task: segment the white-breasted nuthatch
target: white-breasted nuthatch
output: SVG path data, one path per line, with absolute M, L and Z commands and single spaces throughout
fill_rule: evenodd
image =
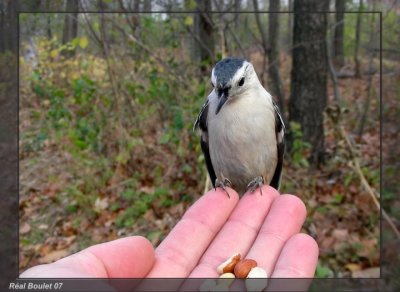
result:
M 225 58 L 217 63 L 211 73 L 211 81 L 214 88 L 208 97 L 195 122 L 194 128 L 201 128 L 201 147 L 204 154 L 207 168 L 214 187 L 222 187 L 226 192 L 226 186 L 231 186 L 242 196 L 248 189 L 252 192 L 264 183 L 278 189 L 279 187 L 282 169 L 284 150 L 284 139 L 285 127 L 278 108 L 270 95 L 261 84 L 251 63 L 243 59 L 237 58 Z

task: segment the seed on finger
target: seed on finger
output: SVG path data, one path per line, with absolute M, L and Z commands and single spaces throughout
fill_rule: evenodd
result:
M 234 254 L 224 262 L 217 267 L 217 272 L 220 274 L 229 273 L 233 273 L 235 265 L 240 261 L 241 255 L 240 253 L 236 253 Z
M 267 286 L 268 282 L 267 276 L 267 272 L 263 269 L 260 267 L 256 267 L 252 268 L 247 276 L 245 283 L 248 292 L 249 291 L 260 291 L 264 290 Z
M 221 274 L 218 280 L 211 285 L 203 288 L 210 289 L 207 291 L 229 291 L 229 288 L 232 284 L 236 277 L 237 278 L 246 279 L 245 283 L 247 291 L 261 291 L 267 287 L 268 281 L 268 276 L 266 271 L 262 268 L 257 266 L 257 262 L 252 259 L 244 259 L 240 260 L 241 256 L 240 253 L 236 253 L 224 262 L 218 266 L 217 271 Z
M 246 278 L 249 273 L 251 269 L 257 266 L 257 262 L 255 260 L 249 259 L 244 259 L 242 260 L 241 260 L 236 264 L 234 269 L 234 273 L 237 278 Z
M 221 275 L 217 281 L 217 285 L 222 284 L 228 287 L 232 284 L 235 279 L 235 275 L 232 273 L 225 273 Z

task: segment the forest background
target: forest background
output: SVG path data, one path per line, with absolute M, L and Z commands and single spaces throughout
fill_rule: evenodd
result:
M 321 250 L 315 277 L 380 277 L 380 240 L 396 245 L 399 237 L 400 203 L 396 197 L 399 181 L 390 178 L 400 167 L 394 162 L 400 152 L 397 146 L 400 83 L 399 50 L 399 6 L 396 1 L 260 1 L 254 0 L 210 1 L 63 1 L 21 1 L 19 19 L 19 144 L 20 270 L 42 263 L 48 263 L 96 243 L 134 234 L 146 236 L 155 246 L 164 238 L 186 210 L 206 189 L 207 175 L 197 133 L 192 131 L 193 122 L 211 87 L 209 77 L 212 66 L 223 56 L 244 57 L 253 63 L 263 84 L 274 96 L 283 114 L 289 130 L 281 192 L 296 194 L 306 203 L 308 215 L 303 229 L 317 240 Z M 392 257 L 400 257 L 394 248 L 382 250 Z M 67 13 L 43 13 L 62 6 Z M 392 231 L 380 234 L 381 224 L 389 225 Z M 7 40 L 3 39 L 0 48 L 2 52 L 7 51 Z M 14 9 L 11 1 L 1 9 Z M 8 61 L 2 54 L 2 64 Z M 392 267 L 399 274 L 399 267 Z

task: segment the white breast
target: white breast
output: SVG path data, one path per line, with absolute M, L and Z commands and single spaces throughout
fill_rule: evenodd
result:
M 265 183 L 269 183 L 275 171 L 277 160 L 277 151 L 275 129 L 275 117 L 272 104 L 272 98 L 265 89 L 260 87 L 252 91 L 253 95 L 245 95 L 228 100 L 216 116 L 215 111 L 219 100 L 215 94 L 210 96 L 210 105 L 208 117 L 209 144 L 211 160 L 216 174 L 219 179 L 228 178 L 233 184 L 236 190 L 240 192 L 245 190 L 246 185 L 257 176 L 264 176 Z

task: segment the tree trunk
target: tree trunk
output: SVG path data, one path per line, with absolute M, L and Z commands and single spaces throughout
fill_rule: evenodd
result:
M 291 93 L 289 103 L 289 120 L 300 124 L 304 140 L 310 143 L 312 147 L 309 159 L 313 167 L 324 163 L 324 138 L 323 115 L 327 102 L 327 50 L 326 43 L 327 15 L 324 13 L 311 13 L 306 11 L 327 11 L 329 6 L 329 0 L 294 0 L 294 20 L 293 43 L 292 57 L 293 61 L 291 76 Z
M 145 0 L 147 1 L 144 1 L 143 6 L 143 11 L 147 12 L 151 12 L 152 10 L 152 4 L 151 2 L 153 1 L 149 0 Z
M 0 10 L 0 53 L 2 53 L 6 51 L 6 46 L 7 48 L 6 41 L 6 34 L 5 32 L 7 28 L 6 15 L 6 9 L 5 7 L 1 9 Z
M 270 45 L 267 52 L 269 61 L 269 66 L 268 70 L 271 83 L 272 94 L 277 98 L 279 107 L 283 116 L 285 116 L 284 103 L 284 95 L 282 87 L 282 83 L 279 71 L 280 66 L 279 53 L 279 13 L 269 13 L 269 24 L 268 28 Z M 280 0 L 271 0 L 270 2 L 269 11 L 274 11 L 276 12 L 280 10 Z
M 234 24 L 235 30 L 238 30 L 240 27 L 240 23 L 239 19 L 241 7 L 241 0 L 234 0 L 234 10 L 235 14 L 234 19 Z
M 104 48 L 108 50 L 109 48 L 109 43 L 107 27 L 105 16 L 105 13 L 101 13 L 100 16 L 99 23 L 100 37 Z M 103 0 L 98 0 L 98 7 L 100 10 L 101 11 L 107 11 L 108 6 L 107 3 L 103 2 Z
M 17 38 L 18 34 L 17 29 L 17 18 L 16 16 L 18 3 L 15 1 L 3 1 L 6 3 L 2 3 L 2 7 L 0 7 L 0 53 L 7 51 L 12 51 L 14 52 L 17 48 Z
M 287 32 L 287 47 L 290 48 L 292 44 L 292 38 L 293 24 L 293 20 L 294 14 L 290 12 L 294 11 L 293 10 L 293 0 L 288 0 L 288 18 L 287 27 L 288 25 Z
M 342 67 L 344 64 L 344 22 L 345 4 L 346 0 L 335 0 L 336 18 L 336 22 L 334 28 L 333 54 L 334 61 L 335 63 L 338 67 Z
M 214 60 L 213 55 L 215 45 L 213 36 L 214 30 L 212 22 L 211 5 L 211 0 L 196 0 L 197 8 L 198 12 L 195 17 L 195 23 L 197 39 L 200 43 L 197 47 L 196 54 L 198 58 L 201 63 L 201 69 L 203 73 L 208 71 L 207 64 Z
M 46 25 L 47 38 L 50 40 L 52 37 L 52 23 L 51 21 L 52 15 L 53 14 L 49 13 L 47 15 L 47 27 Z M 50 5 L 50 4 L 47 0 L 46 3 L 46 7 L 47 11 L 49 11 Z
M 358 58 L 360 44 L 361 24 L 361 16 L 362 12 L 363 0 L 359 0 L 359 7 L 357 17 L 355 33 L 355 45 L 354 54 L 355 72 L 355 76 L 356 78 L 360 78 L 361 76 L 360 65 L 359 56 Z
M 64 26 L 62 40 L 62 44 L 65 44 L 77 37 L 78 33 L 78 19 L 77 21 L 78 16 L 79 2 L 78 0 L 69 0 L 67 1 L 66 2 L 66 12 L 70 12 L 65 14 L 64 22 Z M 76 51 L 65 51 L 64 55 L 67 56 L 73 56 L 75 52 Z
M 365 128 L 368 116 L 370 113 L 370 105 L 372 97 L 373 91 L 373 86 L 372 81 L 375 74 L 373 67 L 373 62 L 377 52 L 374 45 L 374 40 L 376 40 L 376 27 L 375 29 L 376 23 L 375 14 L 371 14 L 370 26 L 369 31 L 369 43 L 368 45 L 370 52 L 369 51 L 370 56 L 368 70 L 367 98 L 366 99 L 363 106 L 361 117 L 358 128 L 358 135 L 360 139 L 364 132 L 364 128 Z M 373 4 L 372 11 L 376 10 L 376 5 L 374 1 Z
M 18 254 L 18 222 L 18 197 L 13 194 L 18 194 L 18 136 L 17 132 L 18 126 L 18 88 L 17 84 L 18 74 L 17 66 L 18 58 L 18 34 L 17 25 L 19 1 L 0 1 L 0 128 L 0 162 L 1 166 L 0 171 L 0 193 L 4 194 L 0 203 L 2 211 L 0 213 L 1 231 L 0 256 L 1 254 L 0 267 L 1 272 L 0 287 L 6 288 L 18 275 L 18 259 L 16 255 Z
M 253 8 L 257 26 L 261 36 L 261 43 L 263 50 L 262 69 L 263 69 L 260 75 L 260 80 L 263 85 L 265 84 L 265 78 L 264 78 L 268 52 L 269 50 L 268 38 L 263 25 L 261 21 L 260 15 L 262 15 L 259 11 L 258 0 L 253 0 Z

